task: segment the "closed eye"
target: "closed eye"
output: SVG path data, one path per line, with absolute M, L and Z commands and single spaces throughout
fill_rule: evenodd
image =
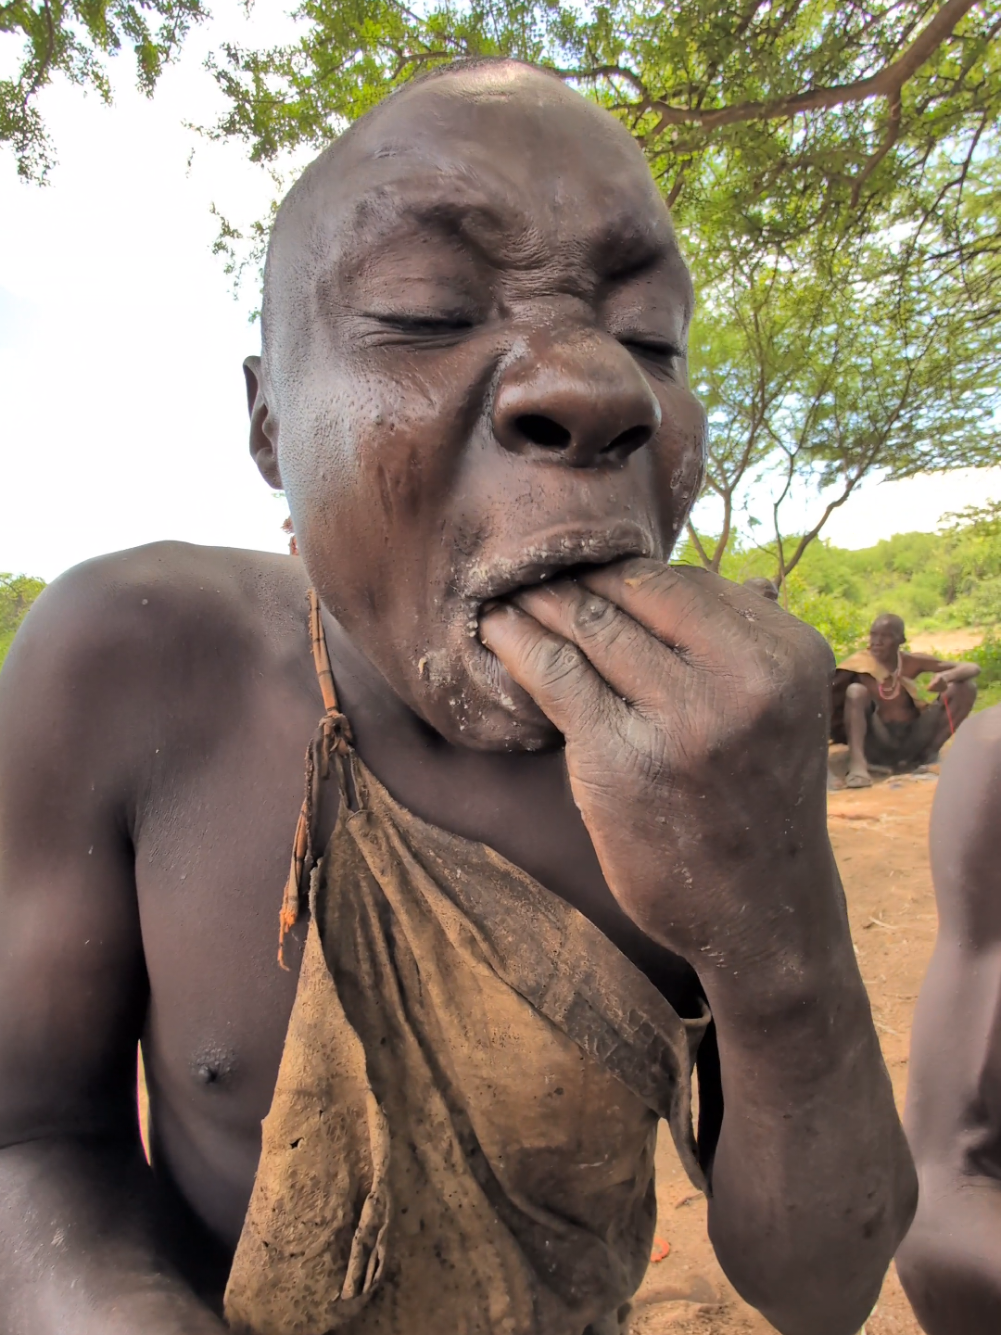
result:
M 390 313 L 373 313 L 370 317 L 383 326 L 394 331 L 419 337 L 437 337 L 458 334 L 473 328 L 475 322 L 466 314 L 457 312 L 448 313 L 392 312 Z
M 681 350 L 675 345 L 664 340 L 635 337 L 626 337 L 619 340 L 623 345 L 638 355 L 662 362 L 669 362 L 677 359 L 682 356 Z

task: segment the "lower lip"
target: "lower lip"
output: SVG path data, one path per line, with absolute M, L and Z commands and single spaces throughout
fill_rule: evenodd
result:
M 558 569 L 540 579 L 515 586 L 501 594 L 486 599 L 479 606 L 479 616 L 504 603 L 509 602 L 515 594 L 561 580 L 577 580 L 589 573 L 602 570 L 621 561 L 635 558 L 637 553 L 625 553 L 600 562 L 582 562 Z

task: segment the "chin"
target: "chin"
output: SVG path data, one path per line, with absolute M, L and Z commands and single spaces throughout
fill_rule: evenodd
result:
M 448 743 L 480 751 L 509 752 L 541 752 L 562 749 L 564 738 L 528 694 L 516 684 L 494 655 L 478 640 L 463 634 L 461 641 L 427 656 L 427 681 L 415 704 L 427 723 Z
M 483 752 L 516 752 L 539 753 L 556 751 L 564 747 L 564 737 L 543 715 L 537 720 L 516 719 L 503 705 L 496 704 L 484 711 L 475 724 L 462 726 L 445 739 L 456 745 Z

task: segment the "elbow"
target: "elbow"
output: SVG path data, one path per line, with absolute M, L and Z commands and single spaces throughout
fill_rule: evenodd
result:
M 845 1202 L 819 1201 L 810 1219 L 792 1218 L 758 1238 L 751 1247 L 749 1237 L 713 1238 L 721 1264 L 737 1291 L 783 1335 L 857 1335 L 874 1309 L 890 1264 L 913 1219 L 917 1203 L 917 1177 L 906 1149 L 881 1184 L 870 1184 L 864 1208 L 845 1208 Z
M 810 1275 L 789 1278 L 787 1287 L 781 1298 L 757 1304 L 759 1310 L 780 1335 L 858 1335 L 875 1308 L 889 1261 L 887 1257 L 877 1268 L 863 1267 L 865 1274 L 855 1274 L 846 1285 L 843 1275 L 840 1283 L 832 1285 L 822 1276 Z
M 900 1248 L 896 1261 L 901 1282 L 923 1330 L 930 1335 L 995 1335 L 1001 1330 L 1001 1192 L 995 1182 L 986 1185 L 972 1180 L 964 1184 L 964 1189 L 944 1196 L 932 1191 L 923 1197 L 916 1222 Z
M 897 1272 L 908 1299 L 923 1329 L 931 1335 L 944 1335 L 955 1328 L 950 1322 L 950 1310 L 955 1300 L 955 1281 L 949 1266 L 943 1267 L 934 1235 L 919 1227 L 915 1227 L 904 1241 L 896 1257 Z

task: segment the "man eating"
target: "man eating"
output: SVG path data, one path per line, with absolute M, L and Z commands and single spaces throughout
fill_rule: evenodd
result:
M 824 818 L 829 651 L 813 630 L 714 574 L 666 565 L 702 480 L 705 421 L 684 374 L 693 291 L 664 206 L 637 145 L 617 122 L 543 71 L 502 60 L 451 67 L 396 94 L 355 124 L 304 173 L 277 216 L 265 274 L 262 357 L 246 361 L 252 453 L 266 481 L 287 494 L 299 558 L 162 544 L 89 562 L 53 584 L 27 619 L 0 681 L 0 881 L 6 931 L 0 1000 L 0 1276 L 8 1335 L 317 1335 L 339 1329 L 358 1335 L 605 1335 L 622 1330 L 651 1250 L 655 1127 L 666 1119 L 685 1166 L 709 1192 L 711 1239 L 732 1282 L 785 1335 L 851 1335 L 862 1324 L 914 1207 L 914 1178 L 855 960 Z M 151 1164 L 144 1161 L 135 1119 L 135 1051 L 141 1040 L 149 1087 Z M 693 1062 L 701 1078 L 698 1139 L 689 1124 Z

